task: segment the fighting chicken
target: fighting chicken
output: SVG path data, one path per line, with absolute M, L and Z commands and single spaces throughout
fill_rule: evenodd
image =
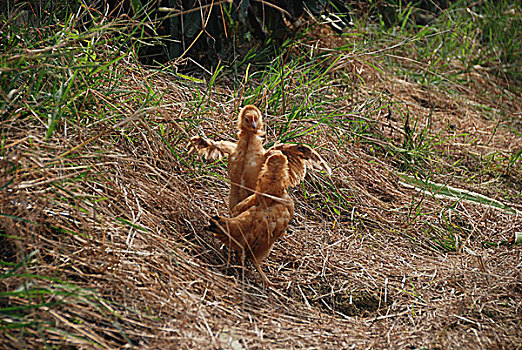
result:
M 262 136 L 264 135 L 263 128 L 262 114 L 255 106 L 247 105 L 240 112 L 238 119 L 238 126 L 239 132 L 237 145 L 230 155 L 228 165 L 228 170 L 230 182 L 229 207 L 231 210 L 240 202 L 252 194 L 257 182 L 258 176 L 266 159 Z
M 274 151 L 267 159 L 263 166 L 256 184 L 254 193 L 239 203 L 232 209 L 231 218 L 219 216 L 212 218 L 208 230 L 214 233 L 223 243 L 228 245 L 233 251 L 237 252 L 243 265 L 245 257 L 249 257 L 258 271 L 266 285 L 272 284 L 261 269 L 261 263 L 269 254 L 275 241 L 284 234 L 288 225 L 294 214 L 294 203 L 286 191 L 290 181 L 288 162 L 287 157 L 279 151 Z
M 327 174 L 331 176 L 331 169 L 318 153 L 308 146 L 304 145 L 286 144 L 275 145 L 267 150 L 263 148 L 263 125 L 262 114 L 255 106 L 247 105 L 240 112 L 238 118 L 238 125 L 239 133 L 237 145 L 228 141 L 214 141 L 197 136 L 191 138 L 190 143 L 191 150 L 197 150 L 200 155 L 208 159 L 221 158 L 226 155 L 230 155 L 228 168 L 231 187 L 229 198 L 229 207 L 231 211 L 236 204 L 248 197 L 255 185 L 262 166 L 270 155 L 277 151 L 281 151 L 288 158 L 289 172 L 289 186 L 297 186 L 305 176 L 307 167 L 324 170 Z

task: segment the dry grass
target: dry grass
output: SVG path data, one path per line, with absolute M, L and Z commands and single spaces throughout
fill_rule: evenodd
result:
M 160 107 L 140 111 L 130 99 L 98 100 L 97 110 L 125 121 L 106 106 L 118 106 L 117 111 L 134 118 L 115 129 L 110 120 L 59 128 L 50 141 L 45 141 L 46 126 L 29 116 L 2 121 L 6 155 L 2 160 L 0 203 L 3 260 L 14 264 L 2 267 L 2 289 L 6 291 L 48 291 L 40 294 L 6 293 L 0 297 L 1 307 L 34 305 L 2 319 L 0 342 L 5 349 L 59 345 L 86 348 L 117 348 L 132 345 L 139 348 L 333 348 L 519 348 L 522 343 L 522 254 L 519 247 L 487 247 L 482 243 L 508 240 L 522 225 L 522 217 L 482 205 L 433 198 L 403 185 L 398 174 L 400 159 L 377 148 L 382 143 L 400 147 L 404 141 L 404 118 L 407 109 L 417 124 L 416 134 L 430 122 L 430 134 L 462 135 L 431 148 L 435 179 L 508 201 L 520 211 L 522 203 L 512 194 L 520 190 L 520 164 L 513 167 L 503 180 L 491 182 L 492 174 L 470 181 L 471 168 L 463 166 L 462 172 L 447 172 L 457 158 L 486 157 L 490 152 L 508 153 L 522 146 L 522 141 L 506 129 L 496 127 L 498 120 L 483 117 L 473 94 L 462 94 L 456 99 L 440 91 L 430 91 L 371 69 L 357 58 L 346 57 L 344 69 L 358 69 L 364 81 L 358 81 L 355 96 L 330 107 L 347 113 L 335 123 L 321 126 L 317 134 L 297 140 L 313 142 L 335 170 L 331 178 L 311 173 L 302 188 L 293 191 L 297 212 L 285 236 L 266 261 L 265 270 L 277 287 L 264 290 L 254 269 L 235 267 L 227 252 L 204 228 L 209 215 L 226 212 L 227 181 L 224 163 L 202 164 L 186 152 L 187 136 L 200 133 L 218 138 L 234 139 L 234 122 L 239 102 L 227 87 L 217 87 L 200 109 L 195 108 L 191 90 L 165 75 L 140 69 L 128 63 L 117 68 L 127 71 L 125 85 L 137 91 L 145 89 L 140 81 L 147 81 L 164 94 Z M 374 134 L 389 137 L 373 141 L 352 135 L 347 125 L 358 118 L 366 118 Z M 267 141 L 273 141 L 282 116 L 267 115 Z M 457 239 L 454 253 L 434 244 L 433 237 Z M 376 109 L 369 101 L 376 96 L 393 105 L 391 112 Z M 11 330 L 7 327 L 17 322 L 21 313 L 31 325 Z M 33 253 L 25 264 L 14 265 Z M 66 156 L 59 155 L 81 145 Z M 326 199 L 325 192 L 337 193 Z

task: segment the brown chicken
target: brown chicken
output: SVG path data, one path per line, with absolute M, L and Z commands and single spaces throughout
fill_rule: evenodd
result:
M 263 125 L 262 114 L 255 106 L 247 105 L 240 112 L 238 118 L 239 135 L 237 144 L 227 141 L 213 141 L 198 136 L 191 138 L 190 144 L 191 150 L 197 150 L 200 155 L 208 159 L 221 158 L 226 155 L 230 155 L 228 167 L 231 184 L 229 199 L 229 210 L 233 209 L 235 205 L 251 194 L 262 166 L 268 157 L 276 151 L 280 151 L 288 158 L 289 174 L 289 186 L 297 186 L 305 176 L 307 167 L 324 170 L 327 174 L 331 176 L 331 169 L 318 153 L 307 145 L 282 144 L 276 145 L 267 150 L 263 149 Z
M 288 162 L 287 158 L 279 151 L 275 151 L 267 159 L 260 173 L 255 189 L 255 193 L 236 205 L 232 210 L 232 218 L 217 216 L 212 219 L 208 229 L 225 244 L 229 245 L 232 250 L 238 253 L 242 264 L 244 264 L 244 258 L 249 257 L 260 274 L 265 284 L 270 286 L 270 282 L 262 270 L 260 264 L 269 254 L 275 241 L 284 234 L 288 225 L 294 214 L 294 203 L 286 191 L 290 180 Z
M 228 163 L 228 169 L 230 182 L 229 207 L 231 210 L 240 202 L 252 194 L 257 182 L 258 176 L 266 159 L 262 136 L 264 135 L 263 128 L 262 114 L 255 106 L 247 105 L 240 111 L 238 119 L 238 126 L 239 132 L 237 145 L 230 155 Z

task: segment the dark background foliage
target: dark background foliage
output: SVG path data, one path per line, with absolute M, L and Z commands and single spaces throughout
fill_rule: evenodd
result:
M 347 26 L 353 24 L 353 17 L 366 17 L 371 21 L 381 21 L 383 25 L 391 27 L 401 24 L 404 14 L 396 1 L 383 0 L 371 1 L 337 0 L 275 0 L 271 1 L 249 0 L 217 1 L 205 0 L 109 0 L 106 4 L 113 13 L 123 13 L 156 23 L 146 34 L 151 38 L 162 38 L 141 48 L 140 55 L 143 62 L 150 64 L 154 62 L 165 62 L 182 58 L 190 58 L 205 66 L 215 66 L 220 62 L 230 62 L 238 58 L 242 59 L 249 50 L 256 50 L 262 47 L 280 47 L 287 39 L 292 38 L 303 23 L 302 18 L 312 16 L 341 34 Z M 430 0 L 404 2 L 409 10 L 408 21 L 412 25 L 425 25 L 432 21 L 451 4 L 446 0 L 431 1 Z

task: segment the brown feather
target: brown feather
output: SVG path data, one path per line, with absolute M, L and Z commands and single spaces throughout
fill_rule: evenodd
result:
M 189 149 L 189 153 L 197 151 L 199 156 L 209 160 L 216 159 L 220 159 L 231 154 L 234 150 L 236 146 L 236 143 L 228 141 L 215 141 L 204 138 L 199 136 L 196 136 L 191 138 L 188 145 Z
M 330 177 L 332 173 L 330 168 L 326 162 L 317 152 L 307 145 L 291 144 L 279 144 L 281 145 L 276 145 L 267 150 L 267 155 L 271 154 L 275 151 L 280 151 L 288 158 L 290 178 L 290 186 L 295 187 L 305 178 L 307 168 L 310 168 L 325 171 Z

